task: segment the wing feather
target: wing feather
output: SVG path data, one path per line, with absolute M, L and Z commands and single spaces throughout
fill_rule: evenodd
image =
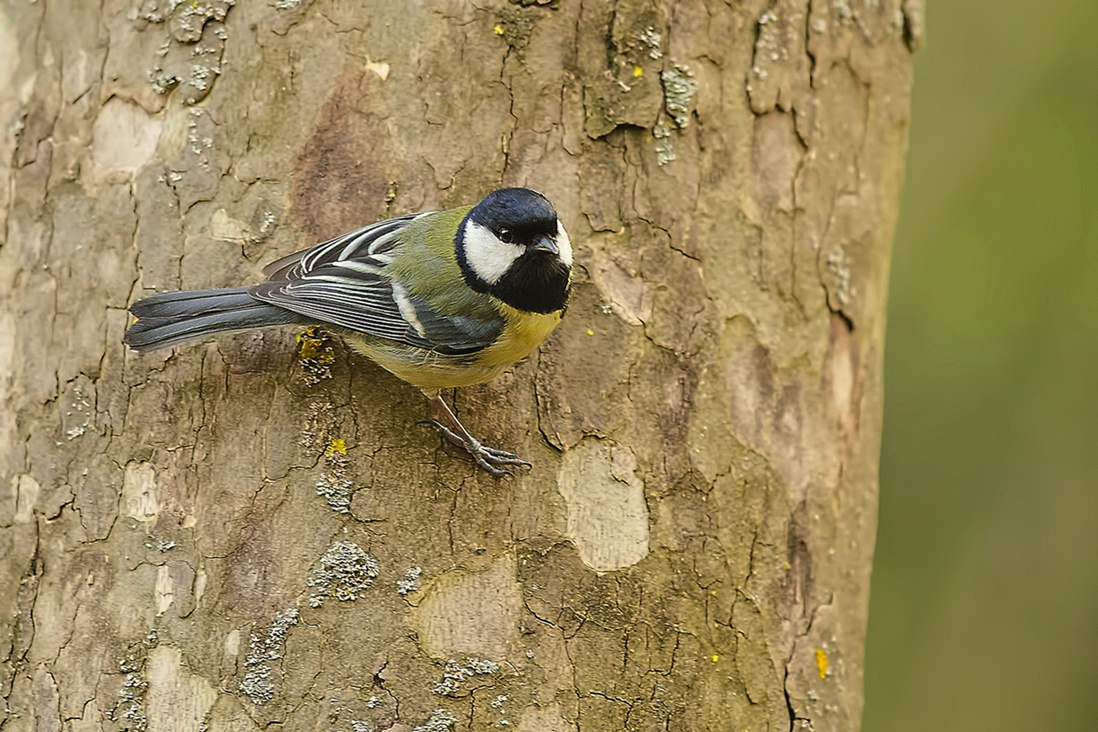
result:
M 277 260 L 263 270 L 268 279 L 248 291 L 253 297 L 320 321 L 407 345 L 453 355 L 473 353 L 494 343 L 504 328 L 503 316 L 473 317 L 440 311 L 427 299 L 410 293 L 410 288 L 396 279 L 390 265 L 401 254 L 402 248 L 426 245 L 400 236 L 412 222 L 431 213 L 398 217 L 370 225 Z

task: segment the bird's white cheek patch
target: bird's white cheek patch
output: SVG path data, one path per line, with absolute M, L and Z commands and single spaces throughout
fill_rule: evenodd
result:
M 470 220 L 466 225 L 464 243 L 466 260 L 474 273 L 489 284 L 496 284 L 507 272 L 515 260 L 524 253 L 524 248 L 519 245 L 502 242 L 487 228 Z
M 563 226 L 558 222 L 558 229 L 557 244 L 561 261 L 568 266 L 571 267 L 573 263 L 573 252 L 569 237 Z

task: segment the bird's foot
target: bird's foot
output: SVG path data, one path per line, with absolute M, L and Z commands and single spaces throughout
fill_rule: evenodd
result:
M 464 436 L 452 430 L 435 419 L 428 422 L 435 427 L 443 437 L 455 445 L 462 448 L 468 452 L 479 466 L 496 477 L 512 476 L 513 472 L 509 468 L 515 466 L 531 468 L 533 464 L 509 452 L 485 446 L 468 434 Z

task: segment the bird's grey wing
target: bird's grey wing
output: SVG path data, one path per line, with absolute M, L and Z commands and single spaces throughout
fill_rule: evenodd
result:
M 386 253 L 396 244 L 399 232 L 413 220 L 427 216 L 434 212 L 407 215 L 374 223 L 281 258 L 264 267 L 263 274 L 270 280 L 290 278 L 295 269 L 306 272 L 326 263 L 344 261 L 357 256 L 372 256 Z
M 386 271 L 392 261 L 400 230 L 419 216 L 408 216 L 377 223 L 277 261 L 267 267 L 268 280 L 248 290 L 253 297 L 318 320 L 381 338 L 450 355 L 473 353 L 495 343 L 505 324 L 501 316 L 478 309 L 473 317 L 443 313 L 425 299 L 411 294 Z

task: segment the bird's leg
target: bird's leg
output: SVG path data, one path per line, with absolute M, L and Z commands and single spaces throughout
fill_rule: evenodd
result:
M 431 424 L 435 426 L 439 433 L 452 443 L 466 450 L 480 467 L 498 477 L 514 474 L 507 466 L 519 466 L 532 467 L 532 464 L 518 457 L 512 453 L 488 447 L 482 444 L 469 433 L 443 399 L 438 391 L 430 391 L 423 389 L 424 393 L 436 406 L 450 426 L 448 426 L 437 420 L 431 420 Z

